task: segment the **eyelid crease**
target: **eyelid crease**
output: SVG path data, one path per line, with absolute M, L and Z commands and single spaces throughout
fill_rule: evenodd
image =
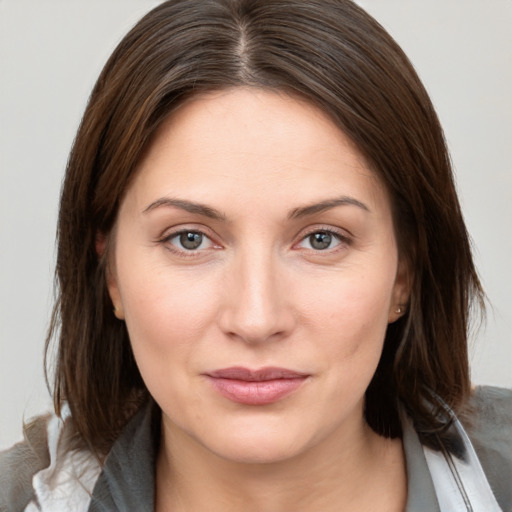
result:
M 347 242 L 351 242 L 355 237 L 351 232 L 346 229 L 336 227 L 329 225 L 316 224 L 302 230 L 297 234 L 295 238 L 299 238 L 302 240 L 307 237 L 315 233 L 324 232 L 334 235 Z

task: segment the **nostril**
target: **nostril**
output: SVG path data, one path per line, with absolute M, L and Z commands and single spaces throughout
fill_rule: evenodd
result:
M 294 317 L 292 313 L 290 296 L 282 282 L 283 275 L 277 267 L 278 263 L 274 258 L 272 251 L 268 249 L 269 244 L 259 242 L 258 245 L 245 244 L 239 253 L 224 280 L 223 294 L 219 307 L 219 325 L 222 331 L 232 338 L 241 340 L 247 343 L 258 343 L 281 339 L 289 334 L 293 330 L 294 322 Z
M 245 304 L 239 302 L 230 307 L 226 307 L 222 312 L 219 319 L 219 325 L 221 329 L 225 334 L 234 339 L 238 339 L 247 343 L 259 343 L 272 341 L 276 341 L 285 337 L 293 330 L 294 322 L 294 317 L 288 307 L 277 305 L 273 305 L 272 307 L 260 308 L 249 307 Z

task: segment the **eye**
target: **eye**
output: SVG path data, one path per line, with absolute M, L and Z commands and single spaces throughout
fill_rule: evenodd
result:
M 179 251 L 197 251 L 203 249 L 207 249 L 213 247 L 213 243 L 203 232 L 188 230 L 178 232 L 166 237 L 166 241 Z
M 305 237 L 301 241 L 298 245 L 299 247 L 316 251 L 323 251 L 336 248 L 346 239 L 342 235 L 328 230 L 318 230 L 310 233 Z

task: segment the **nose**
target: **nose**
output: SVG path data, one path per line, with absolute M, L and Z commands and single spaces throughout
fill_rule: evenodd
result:
M 252 344 L 285 338 L 293 331 L 296 322 L 296 318 L 292 305 L 291 291 L 285 284 L 284 273 L 280 269 L 275 257 L 262 251 L 254 253 L 238 256 L 227 273 L 219 317 L 219 325 L 222 331 L 231 337 Z

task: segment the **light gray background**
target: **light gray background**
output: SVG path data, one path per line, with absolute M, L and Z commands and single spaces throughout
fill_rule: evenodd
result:
M 22 421 L 49 408 L 50 404 L 42 374 L 42 352 L 52 299 L 52 283 L 55 226 L 60 185 L 68 153 L 89 93 L 104 62 L 118 41 L 140 16 L 159 2 L 152 0 L 0 0 L 0 450 L 20 439 Z M 512 92 L 512 0 L 359 0 L 361 4 L 385 26 L 406 51 L 429 90 L 444 126 L 456 170 L 458 186 L 469 230 L 474 240 L 477 264 L 492 305 L 486 328 L 475 337 L 471 351 L 473 381 L 512 387 Z

